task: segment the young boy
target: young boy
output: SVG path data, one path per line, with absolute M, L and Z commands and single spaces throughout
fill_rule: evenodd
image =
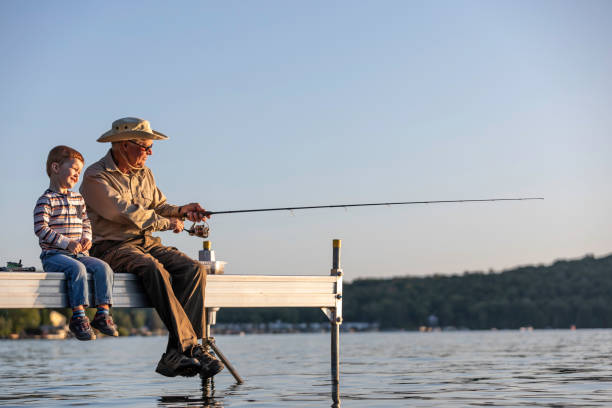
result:
M 83 197 L 77 192 L 70 191 L 78 181 L 84 162 L 83 156 L 77 151 L 67 146 L 60 145 L 53 148 L 49 153 L 45 169 L 50 179 L 50 186 L 37 201 L 34 211 L 34 232 L 38 237 L 42 252 L 40 256 L 44 271 L 64 272 L 67 278 L 68 299 L 73 312 L 69 327 L 78 340 L 92 340 L 96 338 L 90 326 L 109 336 L 119 335 L 109 313 L 112 301 L 113 271 L 106 262 L 88 255 L 88 250 L 92 244 L 91 239 L 92 235 L 90 222 L 87 216 Z M 87 272 L 92 273 L 97 311 L 91 325 L 84 309 L 89 306 Z

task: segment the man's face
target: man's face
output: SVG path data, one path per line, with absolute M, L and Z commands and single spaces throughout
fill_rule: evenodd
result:
M 138 168 L 142 168 L 144 166 L 149 155 L 152 155 L 153 140 L 144 140 L 138 139 L 140 140 L 131 140 L 127 141 L 124 145 L 126 149 L 126 155 L 128 160 L 131 165 Z
M 78 182 L 81 171 L 83 167 L 83 163 L 80 159 L 76 158 L 71 158 L 66 160 L 59 166 L 57 162 L 52 164 L 52 173 L 54 173 L 58 184 L 61 188 L 71 189 Z

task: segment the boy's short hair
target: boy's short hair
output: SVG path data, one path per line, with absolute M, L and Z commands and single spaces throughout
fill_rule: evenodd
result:
M 46 166 L 46 171 L 49 177 L 51 176 L 51 163 L 57 163 L 60 165 L 65 161 L 69 159 L 74 158 L 79 159 L 84 165 L 84 159 L 81 153 L 74 149 L 70 147 L 64 145 L 60 145 L 51 149 L 48 155 Z

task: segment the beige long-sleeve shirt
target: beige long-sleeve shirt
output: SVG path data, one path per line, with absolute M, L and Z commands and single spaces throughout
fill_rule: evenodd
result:
M 94 243 L 106 240 L 124 241 L 157 231 L 167 230 L 170 225 L 169 217 L 179 217 L 179 206 L 167 204 L 165 196 L 157 187 L 151 170 L 146 166 L 129 174 L 125 174 L 120 171 L 115 163 L 110 150 L 103 158 L 86 169 L 80 189 L 86 203 L 87 213 L 92 225 Z

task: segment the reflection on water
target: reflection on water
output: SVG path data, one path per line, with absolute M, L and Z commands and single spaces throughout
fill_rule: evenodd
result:
M 612 330 L 543 331 L 529 332 L 379 333 L 341 335 L 341 371 L 339 392 L 344 407 L 428 407 L 503 406 L 556 407 L 612 406 Z M 80 405 L 136 407 L 235 407 L 254 406 L 277 407 L 329 407 L 332 403 L 332 387 L 330 371 L 329 334 L 294 334 L 288 335 L 218 336 L 217 343 L 245 380 L 244 384 L 236 385 L 232 376 L 225 370 L 212 380 L 203 381 L 198 378 L 166 378 L 154 373 L 154 368 L 165 347 L 165 338 L 105 338 L 92 342 L 31 340 L 21 341 L 0 341 L 0 406 L 43 406 L 50 407 Z
M 243 384 L 234 384 L 228 387 L 219 395 L 215 395 L 215 381 L 213 377 L 209 379 L 201 379 L 201 396 L 171 395 L 160 396 L 158 407 L 193 407 L 210 408 L 225 407 L 224 398 L 231 399 L 232 396 L 239 395 Z M 341 408 L 340 401 L 338 394 L 338 384 L 332 385 L 331 400 L 331 408 Z M 251 403 L 258 402 L 254 399 L 247 399 L 246 402 Z M 273 405 L 273 402 L 262 402 L 266 406 Z M 228 402 L 229 405 L 233 405 L 233 403 Z
M 184 406 L 208 408 L 219 407 L 223 407 L 222 398 L 215 398 L 215 387 L 213 378 L 201 379 L 201 390 L 202 394 L 200 398 L 194 398 L 189 396 L 179 395 L 178 396 L 172 395 L 167 395 L 160 398 L 158 406 L 163 407 L 186 407 Z M 235 389 L 241 386 L 236 384 L 233 388 Z

